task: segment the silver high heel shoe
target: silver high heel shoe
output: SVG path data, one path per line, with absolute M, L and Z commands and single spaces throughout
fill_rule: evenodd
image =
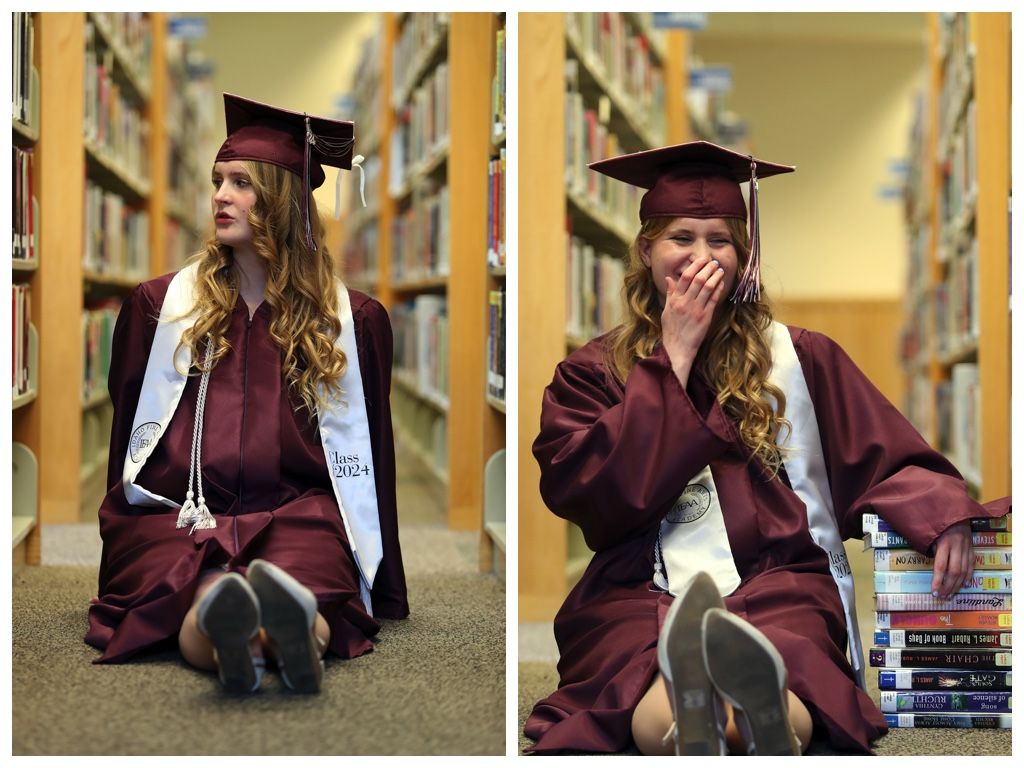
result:
M 263 626 L 283 680 L 288 687 L 299 693 L 315 693 L 320 690 L 323 674 L 323 663 L 320 657 L 317 640 L 313 629 L 317 610 L 316 599 L 312 592 L 283 570 L 264 560 L 256 559 L 249 565 L 247 577 L 260 602 Z
M 254 657 L 250 650 L 250 642 L 258 633 L 261 623 L 260 607 L 255 593 L 246 580 L 236 573 L 229 573 L 216 581 L 204 594 L 197 604 L 196 618 L 199 630 L 210 639 L 214 647 L 214 657 L 217 663 L 219 677 L 226 691 L 235 694 L 255 692 L 260 686 L 264 669 L 263 657 Z
M 723 755 L 726 751 L 724 733 L 725 712 L 702 661 L 702 620 L 707 610 L 724 607 L 723 600 L 712 578 L 706 572 L 699 572 L 686 589 L 671 605 L 660 633 L 657 652 L 659 667 L 666 682 L 675 723 L 666 738 L 674 736 L 676 755 Z
M 747 754 L 764 755 L 801 755 L 802 747 L 789 721 L 786 670 L 782 657 L 765 635 L 746 621 L 722 609 L 712 607 L 703 617 L 703 656 L 707 674 L 721 697 L 732 705 L 737 728 L 747 744 Z

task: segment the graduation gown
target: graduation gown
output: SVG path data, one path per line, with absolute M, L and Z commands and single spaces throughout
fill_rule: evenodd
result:
M 826 554 L 811 541 L 805 505 L 781 477 L 769 478 L 740 439 L 736 427 L 701 376 L 693 373 L 685 391 L 673 374 L 667 352 L 660 344 L 650 356 L 636 364 L 622 387 L 607 370 L 605 336 L 592 341 L 562 361 L 544 395 L 540 433 L 532 448 L 541 468 L 540 490 L 549 509 L 579 526 L 595 555 L 555 618 L 554 630 L 560 653 L 558 690 L 536 704 L 524 727 L 537 753 L 621 751 L 630 745 L 632 712 L 658 673 L 656 650 L 659 631 L 673 597 L 653 587 L 654 546 L 660 523 L 691 478 L 708 465 L 715 479 L 740 586 L 725 599 L 727 609 L 757 626 L 774 644 L 786 662 L 789 688 L 806 703 L 817 729 L 839 749 L 868 752 L 872 741 L 887 731 L 883 715 L 858 685 L 846 655 L 847 631 L 841 599 Z M 968 497 L 962 477 L 942 455 L 932 450 L 900 413 L 873 386 L 836 343 L 821 334 L 789 328 L 815 410 L 836 515 L 842 538 L 861 537 L 861 514 L 871 511 L 884 517 L 920 551 L 927 552 L 946 527 L 970 518 L 1005 514 L 1009 499 L 983 507 Z
M 347 659 L 373 650 L 370 638 L 380 629 L 378 618 L 403 618 L 409 614 L 397 527 L 394 448 L 389 400 L 393 340 L 387 313 L 378 302 L 357 291 L 349 291 L 372 447 L 383 556 L 372 589 L 373 617 L 368 614 L 360 598 L 359 577 L 334 493 L 317 424 L 295 395 L 290 394 L 281 369 L 282 353 L 269 334 L 271 311 L 264 301 L 250 319 L 245 301 L 238 297 L 226 336 L 231 348 L 212 371 L 208 385 L 202 451 L 203 490 L 218 525 L 214 529 L 176 529 L 177 509 L 130 505 L 124 494 L 122 471 L 159 313 L 173 273 L 138 285 L 123 304 L 115 327 L 108 385 L 114 408 L 106 494 L 98 514 L 103 545 L 97 603 L 90 607 L 87 642 L 104 651 L 98 662 L 122 662 L 144 648 L 177 635 L 203 573 L 214 568 L 244 573 L 249 561 L 259 557 L 280 566 L 312 591 L 331 630 L 330 651 Z M 167 430 L 136 479 L 139 485 L 170 499 L 185 500 L 200 376 L 190 376 Z

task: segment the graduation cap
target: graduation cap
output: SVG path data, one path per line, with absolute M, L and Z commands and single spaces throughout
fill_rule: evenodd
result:
M 641 200 L 639 215 L 641 222 L 653 216 L 704 218 L 736 218 L 747 220 L 747 210 L 740 187 L 741 182 L 750 181 L 750 256 L 745 270 L 732 296 L 733 302 L 756 301 L 760 296 L 760 247 L 757 197 L 758 179 L 794 171 L 796 167 L 766 162 L 706 141 L 696 141 L 624 155 L 591 163 L 590 168 L 613 178 L 648 190 Z
M 305 194 L 303 200 L 307 244 L 312 251 L 313 245 L 308 206 L 309 193 L 325 182 L 324 164 L 339 169 L 338 183 L 340 191 L 340 170 L 349 170 L 355 165 L 362 173 L 362 156 L 353 156 L 355 123 L 312 116 L 279 108 L 225 92 L 224 99 L 227 137 L 217 154 L 216 161 L 253 160 L 273 164 L 299 175 L 303 179 Z M 363 191 L 361 175 L 361 196 Z

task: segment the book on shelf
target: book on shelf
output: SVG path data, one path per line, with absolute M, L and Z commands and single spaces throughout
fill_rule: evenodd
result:
M 446 296 L 426 295 L 417 296 L 414 300 L 397 305 L 391 312 L 395 345 L 394 367 L 397 372 L 408 380 L 419 394 L 439 404 L 446 404 L 448 395 L 448 366 L 449 340 Z
M 149 216 L 147 211 L 139 209 L 129 204 L 119 195 L 87 179 L 85 193 L 83 266 L 85 271 L 100 274 L 142 279 L 149 275 Z
M 874 571 L 874 583 L 876 593 L 898 592 L 913 593 L 932 593 L 932 571 Z M 960 589 L 960 593 L 1011 593 L 1012 574 L 1008 571 L 976 570 Z
M 413 205 L 396 215 L 392 222 L 392 249 L 391 272 L 392 282 L 399 283 L 447 276 L 449 268 L 449 193 L 447 185 L 428 194 Z
M 875 629 L 1010 629 L 1012 625 L 1012 612 L 1008 611 L 879 611 L 875 612 Z
M 487 345 L 488 371 L 487 375 L 488 393 L 491 397 L 505 401 L 505 331 L 506 327 L 505 316 L 505 307 L 506 293 L 503 285 L 500 289 L 489 291 L 489 329 Z
M 898 648 L 937 648 L 941 647 L 952 648 L 1012 648 L 1012 635 L 1011 631 L 966 629 L 954 628 L 929 630 L 911 629 L 877 629 L 874 633 L 874 645 L 879 647 Z
M 30 342 L 30 326 L 32 314 L 31 303 L 31 290 L 29 284 L 20 284 L 14 283 L 12 287 L 12 396 L 16 397 L 29 392 L 31 379 L 29 346 Z
M 498 137 L 505 133 L 506 117 L 506 31 L 503 26 L 496 31 L 495 42 L 495 71 L 492 81 L 492 137 Z
M 890 728 L 968 728 L 1007 729 L 1011 728 L 1011 714 L 953 713 L 893 713 L 884 715 Z
M 934 566 L 934 559 L 910 549 L 876 549 L 874 553 L 874 565 L 876 570 L 887 571 L 931 571 Z M 1008 547 L 977 547 L 973 549 L 973 569 L 1010 570 L 1012 566 L 1012 550 Z
M 12 20 L 13 25 L 12 38 L 13 69 L 12 74 L 12 118 L 24 124 L 28 124 L 32 116 L 31 93 L 31 79 L 34 56 L 34 21 L 32 12 L 14 12 Z
M 622 259 L 601 252 L 588 242 L 571 234 L 567 239 L 568 252 L 566 261 L 567 277 L 566 288 L 567 292 L 566 303 L 567 308 L 566 331 L 569 336 L 581 339 L 589 339 L 608 331 L 621 323 L 623 319 L 623 309 L 621 291 L 625 274 L 625 265 Z
M 989 691 L 1010 691 L 1012 686 L 1012 672 L 1008 670 L 976 670 L 940 669 L 892 669 L 882 668 L 878 670 L 879 690 L 966 690 Z
M 119 299 L 107 299 L 88 303 L 82 314 L 83 379 L 82 384 L 82 402 L 88 402 L 102 392 L 106 391 L 112 351 L 112 339 L 114 328 L 121 303 Z
M 505 266 L 506 251 L 505 238 L 505 191 L 506 147 L 501 147 L 497 156 L 492 156 L 488 165 L 488 183 L 487 262 L 492 268 Z
M 31 260 L 36 258 L 36 233 L 34 188 L 32 175 L 33 161 L 33 150 L 12 146 L 12 177 L 13 184 L 12 229 L 12 256 L 14 260 Z
M 930 691 L 925 690 L 899 691 L 882 690 L 880 694 L 880 708 L 883 713 L 910 712 L 917 713 L 934 712 L 1009 713 L 1012 693 L 1008 691 Z
M 892 668 L 907 668 L 914 667 L 968 669 L 972 670 L 1007 669 L 1012 668 L 1012 652 L 1008 650 L 976 649 L 906 648 L 871 648 L 869 652 L 870 666 Z

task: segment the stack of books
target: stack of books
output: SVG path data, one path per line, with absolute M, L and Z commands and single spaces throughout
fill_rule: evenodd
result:
M 874 549 L 876 606 L 874 644 L 870 651 L 870 666 L 878 668 L 879 705 L 890 727 L 1011 728 L 1012 578 L 1011 517 L 972 520 L 975 571 L 968 584 L 947 600 L 932 595 L 933 559 L 917 553 L 886 521 L 870 513 L 863 517 L 864 544 Z

